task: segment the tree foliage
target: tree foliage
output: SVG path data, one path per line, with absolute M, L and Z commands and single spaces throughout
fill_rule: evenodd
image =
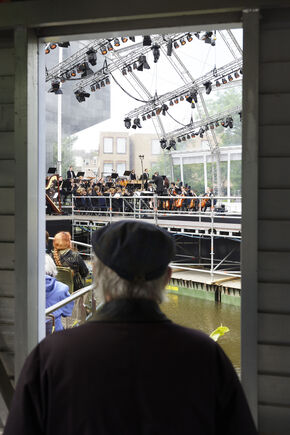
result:
M 62 154 L 61 152 L 62 160 L 62 170 L 60 176 L 61 174 L 64 178 L 66 176 L 66 172 L 71 165 L 74 166 L 74 155 L 73 146 L 77 139 L 77 136 L 68 136 L 64 138 L 63 137 L 61 146 Z M 57 143 L 53 143 L 53 161 L 56 167 L 57 167 L 58 157 L 58 147 Z

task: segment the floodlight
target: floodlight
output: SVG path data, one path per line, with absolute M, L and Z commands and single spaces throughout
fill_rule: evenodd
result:
M 131 126 L 131 119 L 127 117 L 127 118 L 124 119 L 125 126 L 128 130 Z

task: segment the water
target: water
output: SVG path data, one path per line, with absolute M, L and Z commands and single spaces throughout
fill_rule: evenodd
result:
M 239 376 L 240 374 L 240 307 L 228 304 L 217 304 L 211 301 L 191 297 L 172 294 L 168 294 L 168 301 L 163 303 L 161 307 L 164 313 L 173 321 L 184 326 L 200 330 L 209 335 L 213 331 L 222 324 L 231 330 L 223 336 L 219 338 L 218 342 L 230 359 Z

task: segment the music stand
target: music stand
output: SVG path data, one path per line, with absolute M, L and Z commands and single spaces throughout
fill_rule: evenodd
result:
M 84 176 L 85 172 L 83 172 L 79 171 L 79 173 L 78 171 L 76 176 L 77 178 L 82 177 Z
M 56 167 L 49 167 L 48 171 L 46 172 L 49 174 L 55 174 L 56 171 Z
M 123 175 L 125 176 L 129 176 L 131 173 L 131 171 L 127 170 L 126 170 Z
M 118 173 L 112 173 L 111 176 L 112 179 L 114 179 L 118 178 Z

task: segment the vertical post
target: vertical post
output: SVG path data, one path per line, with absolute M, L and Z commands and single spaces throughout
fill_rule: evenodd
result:
M 58 160 L 57 165 L 58 173 L 61 177 L 62 175 L 62 94 L 58 94 L 57 97 L 57 156 Z M 59 52 L 59 63 L 61 63 L 63 59 L 63 48 L 60 47 L 58 48 Z M 60 90 L 61 88 L 61 82 L 60 84 Z
M 204 192 L 206 192 L 207 187 L 208 183 L 207 178 L 207 161 L 206 154 L 203 155 L 204 163 Z
M 242 160 L 242 192 L 247 193 L 243 198 L 242 213 L 242 224 L 243 232 L 241 256 L 242 274 L 241 321 L 243 326 L 241 341 L 242 359 L 241 363 L 242 373 L 242 383 L 254 418 L 257 422 L 258 401 L 257 350 L 257 324 L 258 266 L 258 178 L 258 155 L 259 133 L 259 39 L 260 35 L 259 22 L 259 10 L 244 10 L 243 17 L 243 42 L 244 52 L 243 75 L 243 120 L 242 133 L 243 137 Z
M 154 208 L 154 217 L 155 223 L 157 226 L 158 222 L 158 218 L 157 214 L 158 210 L 158 201 L 157 196 L 155 193 L 153 198 Z
M 230 197 L 231 195 L 231 185 L 230 181 L 231 161 L 231 154 L 232 153 L 228 152 L 227 169 L 227 196 Z M 230 199 L 228 199 L 228 206 L 230 203 Z
M 183 166 L 183 160 L 181 155 L 180 158 L 180 173 L 181 181 L 184 182 Z
M 112 197 L 110 192 L 109 203 L 109 211 L 110 215 L 109 213 L 110 219 L 110 223 L 112 223 Z
M 214 223 L 213 204 L 213 198 L 210 198 L 211 206 L 211 250 L 210 254 L 211 258 L 211 282 L 215 281 L 214 280 L 214 230 Z
M 44 196 L 45 160 L 44 156 L 45 150 L 45 132 L 40 128 L 44 126 L 44 106 L 39 112 L 40 95 L 43 99 L 43 87 L 38 88 L 39 70 L 44 78 L 44 61 L 38 54 L 37 38 L 33 31 L 21 26 L 15 29 L 15 94 L 14 98 L 15 126 L 15 171 L 16 175 L 15 190 L 15 230 L 16 236 L 15 259 L 15 374 L 17 379 L 26 356 L 45 334 L 45 295 L 44 272 L 45 236 L 45 209 Z

